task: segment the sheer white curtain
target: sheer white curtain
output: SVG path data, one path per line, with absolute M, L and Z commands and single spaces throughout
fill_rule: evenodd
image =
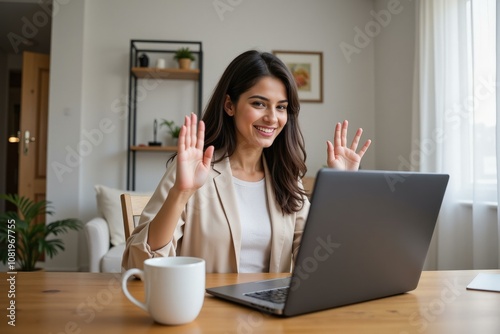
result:
M 500 250 L 499 246 L 500 232 L 497 206 L 499 155 L 496 150 L 498 134 L 496 126 L 497 112 L 496 57 L 496 0 L 424 0 L 417 2 L 417 36 L 415 73 L 412 145 L 412 169 L 421 171 L 449 173 L 450 180 L 431 248 L 426 265 L 426 269 L 483 269 L 500 267 Z

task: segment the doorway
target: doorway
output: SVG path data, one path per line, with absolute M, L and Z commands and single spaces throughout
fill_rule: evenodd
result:
M 21 97 L 22 71 L 18 70 L 12 70 L 9 74 L 9 81 L 7 99 L 7 128 L 8 142 L 6 151 L 5 168 L 6 173 L 5 184 L 5 193 L 10 194 L 18 193 L 18 177 L 19 155 L 19 141 L 20 135 L 19 131 L 20 127 Z M 8 202 L 5 205 L 5 211 L 15 210 L 14 205 Z
M 46 54 L 50 54 L 50 41 L 52 21 L 51 15 L 52 7 L 52 0 L 31 1 L 27 0 L 1 0 L 0 5 L 0 35 L 7 37 L 0 40 L 0 153 L 0 193 L 19 193 L 18 185 L 19 173 L 19 158 L 20 142 L 16 142 L 16 138 L 21 138 L 20 128 L 21 116 L 21 88 L 23 72 L 22 55 L 24 51 Z M 12 209 L 6 201 L 0 200 L 0 212 Z

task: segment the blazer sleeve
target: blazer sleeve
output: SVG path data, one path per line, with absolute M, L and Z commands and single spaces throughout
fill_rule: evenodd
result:
M 185 223 L 184 214 L 182 214 L 176 227 L 173 238 L 170 242 L 161 248 L 156 250 L 152 250 L 147 242 L 149 230 L 149 224 L 159 211 L 165 200 L 169 191 L 174 184 L 176 172 L 176 162 L 174 158 L 169 165 L 162 179 L 140 217 L 138 226 L 134 230 L 129 238 L 128 238 L 122 260 L 122 266 L 125 270 L 132 268 L 138 268 L 142 269 L 144 260 L 155 257 L 175 256 L 177 247 L 180 247 L 183 234 L 183 227 Z
M 305 225 L 309 210 L 310 206 L 309 198 L 305 197 L 304 199 L 304 203 L 301 209 L 296 213 L 295 222 L 294 236 L 293 243 L 293 248 L 292 252 L 293 256 L 293 262 L 296 261 Z M 299 181 L 302 188 L 303 188 L 301 180 Z

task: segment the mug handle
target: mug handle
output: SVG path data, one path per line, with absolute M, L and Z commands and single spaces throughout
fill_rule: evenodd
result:
M 143 271 L 137 268 L 127 270 L 123 275 L 122 278 L 122 290 L 126 297 L 133 303 L 147 312 L 149 312 L 147 307 L 146 304 L 139 301 L 134 297 L 132 296 L 128 290 L 127 284 L 129 276 L 135 275 L 141 279 L 144 283 L 144 281 L 143 277 L 144 273 Z

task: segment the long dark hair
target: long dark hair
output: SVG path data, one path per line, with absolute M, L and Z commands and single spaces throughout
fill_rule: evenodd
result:
M 257 83 L 263 77 L 269 76 L 279 79 L 284 85 L 286 90 L 288 102 L 287 113 L 287 122 L 284 128 L 270 147 L 264 148 L 263 152 L 273 180 L 266 180 L 273 182 L 276 199 L 284 214 L 290 214 L 301 209 L 303 205 L 305 193 L 298 185 L 298 179 L 303 177 L 307 170 L 305 162 L 306 155 L 303 136 L 298 123 L 298 116 L 300 108 L 297 89 L 294 79 L 285 64 L 271 53 L 250 50 L 241 54 L 232 61 L 221 77 L 204 112 L 203 119 L 205 123 L 205 149 L 211 145 L 226 154 L 220 157 L 221 160 L 232 155 L 236 148 L 236 133 L 233 119 L 224 110 L 224 102 L 228 94 L 232 102 L 236 105 L 241 94 L 247 91 Z

